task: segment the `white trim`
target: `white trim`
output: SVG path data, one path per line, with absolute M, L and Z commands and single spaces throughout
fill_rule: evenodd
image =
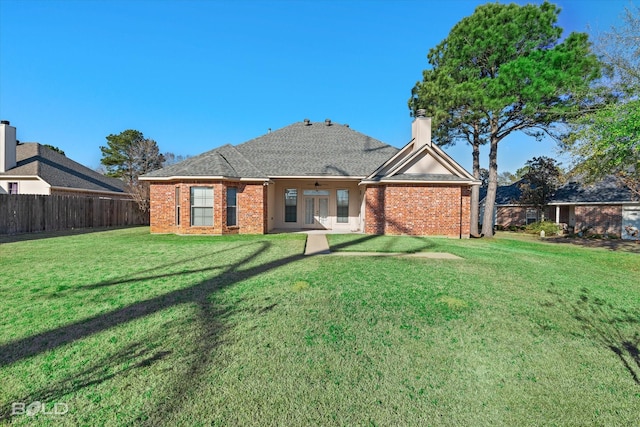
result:
M 391 176 L 395 174 L 402 168 L 409 165 L 412 161 L 417 160 L 424 155 L 425 151 L 426 153 L 431 155 L 435 161 L 447 170 L 453 175 L 460 175 L 459 171 L 455 171 L 452 165 L 448 165 L 447 159 L 441 156 L 440 156 L 444 162 L 439 161 L 437 153 L 429 151 L 431 147 L 427 145 L 425 145 L 410 153 L 406 158 L 401 161 L 388 171 L 386 175 Z
M 410 147 L 415 140 L 415 138 L 413 138 L 393 156 L 385 162 L 372 173 L 366 177 L 366 179 L 371 178 L 377 175 L 379 171 L 383 170 L 386 166 L 390 164 L 400 156 L 403 155 L 403 152 Z
M 636 201 L 612 201 L 610 202 L 568 202 L 548 203 L 548 206 L 571 206 L 594 205 L 622 205 L 626 206 L 631 205 L 639 205 L 640 207 L 640 202 Z
M 473 185 L 480 185 L 481 181 L 477 180 L 451 157 L 436 145 L 432 144 L 423 145 L 416 150 L 408 153 L 407 152 L 415 143 L 414 138 L 390 159 L 363 180 L 362 183 L 388 182 L 396 182 L 407 183 L 411 182 L 418 183 L 443 183 L 444 181 L 420 180 L 409 180 L 385 181 L 384 177 L 377 181 L 373 181 L 372 178 L 389 165 L 398 160 L 396 164 L 389 168 L 389 170 L 385 173 L 385 177 L 390 177 L 394 175 L 402 168 L 409 165 L 412 161 L 417 160 L 426 154 L 430 155 L 436 162 L 449 171 L 453 175 L 462 179 L 460 181 L 445 181 L 447 182 L 464 182 Z M 398 159 L 402 154 L 406 157 Z
M 193 175 L 189 176 L 181 176 L 159 177 L 146 177 L 142 176 L 137 179 L 144 181 L 169 181 L 180 180 L 182 181 L 187 180 L 191 181 L 200 180 L 210 180 L 233 181 L 247 181 L 251 182 L 254 181 L 267 182 L 271 179 L 267 178 L 242 178 L 238 177 L 216 176 L 198 176 Z
M 466 184 L 471 186 L 475 185 L 479 185 L 472 181 L 462 179 L 458 180 L 449 180 L 445 181 L 439 180 L 398 180 L 381 178 L 383 179 L 376 181 L 368 181 L 364 180 L 359 183 L 359 185 L 371 185 L 392 184 L 396 183 L 401 184 L 439 184 L 443 185 L 450 184 Z
M 459 173 L 464 175 L 471 180 L 476 181 L 472 174 L 465 169 L 450 156 L 443 150 L 438 146 L 434 144 L 429 147 L 429 148 L 433 149 L 436 153 L 443 157 L 450 162 L 450 165 L 457 169 Z M 480 183 L 482 181 L 476 180 Z
M 16 179 L 32 179 L 30 180 L 36 179 L 43 182 L 48 183 L 40 177 L 36 175 L 16 175 L 0 174 L 0 181 Z
M 333 176 L 320 175 L 316 176 L 270 176 L 269 179 L 298 179 L 321 180 L 329 180 L 350 181 L 357 181 L 361 180 L 365 178 L 364 176 Z

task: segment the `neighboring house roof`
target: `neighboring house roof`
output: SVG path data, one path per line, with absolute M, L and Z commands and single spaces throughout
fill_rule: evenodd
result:
M 37 143 L 23 143 L 16 146 L 16 167 L 0 174 L 0 179 L 6 179 L 14 177 L 38 177 L 53 187 L 100 192 L 124 192 L 124 184 L 121 180 L 105 176 L 78 163 L 57 152 Z
M 632 192 L 618 180 L 611 175 L 604 178 L 603 180 L 591 185 L 582 184 L 578 178 L 567 182 L 555 191 L 548 204 L 551 205 L 574 204 L 599 204 L 622 203 L 629 203 L 633 201 Z M 521 180 L 507 186 L 498 186 L 496 196 L 496 205 L 522 205 L 519 201 L 522 193 L 519 187 L 523 180 Z M 480 193 L 480 203 L 483 204 L 487 192 L 486 188 L 481 188 Z
M 499 206 L 510 205 L 520 205 L 520 200 L 522 193 L 520 186 L 523 181 L 519 180 L 509 185 L 503 186 L 498 186 L 496 192 L 496 197 L 495 204 Z M 484 203 L 484 199 L 486 198 L 487 188 L 483 186 L 480 190 L 480 204 Z
M 592 185 L 587 185 L 580 183 L 577 179 L 566 183 L 557 190 L 550 200 L 549 204 L 553 205 L 566 204 L 603 204 L 632 202 L 633 199 L 632 194 L 628 187 L 624 186 L 615 176 L 609 175 L 602 180 Z
M 305 121 L 293 124 L 236 146 L 225 145 L 174 165 L 146 174 L 145 178 L 191 177 L 195 176 L 267 179 L 271 177 L 315 177 L 319 176 L 338 177 L 365 177 L 388 159 L 397 153 L 398 149 L 354 130 L 345 125 L 333 123 L 329 125 L 322 122 L 309 122 Z

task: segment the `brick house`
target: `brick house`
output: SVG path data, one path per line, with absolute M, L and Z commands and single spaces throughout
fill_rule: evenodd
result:
M 640 237 L 638 231 L 640 227 L 640 201 L 634 199 L 631 190 L 622 184 L 613 176 L 607 176 L 606 178 L 592 185 L 584 185 L 578 180 L 573 180 L 565 184 L 556 191 L 549 203 L 550 218 L 558 223 L 566 225 L 569 231 L 584 234 L 614 235 L 626 239 L 636 240 Z
M 35 142 L 25 143 L 18 143 L 16 139 L 16 128 L 10 125 L 9 121 L 2 120 L 0 124 L 0 194 L 68 195 L 73 196 L 96 197 L 115 199 L 130 199 L 131 195 L 125 192 L 123 180 L 105 176 L 47 147 Z
M 522 196 L 522 191 L 520 187 L 524 180 L 520 180 L 508 185 L 498 186 L 496 190 L 496 196 L 494 208 L 494 226 L 507 229 L 511 227 L 520 227 L 541 220 L 543 214 L 538 207 L 525 204 L 519 201 Z M 480 213 L 479 217 L 481 223 L 483 219 L 485 202 L 487 189 L 481 187 L 480 194 Z M 544 217 L 549 220 L 549 208 L 544 210 Z
M 431 120 L 419 113 L 412 125 L 412 140 L 400 150 L 341 124 L 304 120 L 238 145 L 225 145 L 174 165 L 147 174 L 140 179 L 150 182 L 151 204 L 151 233 L 222 234 L 237 233 L 260 234 L 278 231 L 316 229 L 377 234 L 438 235 L 460 238 L 469 236 L 470 200 L 470 186 L 480 184 L 471 175 L 431 141 Z
M 586 185 L 575 179 L 566 183 L 555 191 L 544 211 L 544 218 L 549 221 L 553 221 L 561 225 L 566 232 L 584 235 L 613 235 L 627 239 L 639 239 L 638 232 L 633 231 L 640 229 L 640 201 L 633 199 L 631 191 L 613 176 L 609 176 L 593 185 Z M 500 228 L 519 227 L 542 219 L 540 208 L 519 202 L 521 191 L 518 182 L 497 188 L 494 216 L 494 225 Z M 481 190 L 481 213 L 484 205 L 484 194 L 486 190 Z

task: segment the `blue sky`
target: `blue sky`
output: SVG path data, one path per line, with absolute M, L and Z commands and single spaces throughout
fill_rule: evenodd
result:
M 0 118 L 17 127 L 18 140 L 59 146 L 71 158 L 92 168 L 100 166 L 100 146 L 106 144 L 105 136 L 134 128 L 158 142 L 161 151 L 193 156 L 226 143 L 237 144 L 307 118 L 316 121 L 332 120 L 399 148 L 409 141 L 411 120 L 407 106 L 410 91 L 427 66 L 426 53 L 449 34 L 451 27 L 485 1 L 461 0 L 336 1 L 202 0 L 173 1 L 169 0 L 0 0 Z M 558 23 L 566 31 L 586 31 L 594 35 L 615 25 L 629 0 L 557 0 L 562 10 Z M 558 158 L 551 142 L 539 143 L 522 135 L 501 142 L 498 155 L 499 171 L 514 171 L 533 156 L 546 155 Z M 467 169 L 471 169 L 470 147 L 460 144 L 445 150 Z M 485 168 L 488 162 L 484 152 L 480 161 Z

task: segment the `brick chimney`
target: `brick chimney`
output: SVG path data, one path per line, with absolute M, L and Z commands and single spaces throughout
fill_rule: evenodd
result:
M 0 123 L 0 172 L 5 172 L 15 167 L 16 165 L 16 128 L 10 125 L 10 121 L 2 120 Z
M 416 110 L 416 116 L 412 124 L 412 138 L 414 141 L 413 152 L 424 146 L 427 145 L 431 146 L 431 118 L 425 117 L 427 112 L 423 109 Z

